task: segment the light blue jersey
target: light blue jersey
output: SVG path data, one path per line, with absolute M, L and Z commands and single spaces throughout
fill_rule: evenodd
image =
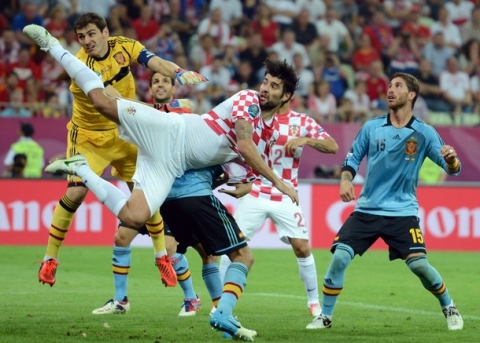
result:
M 166 201 L 187 197 L 206 196 L 213 194 L 212 189 L 213 184 L 217 177 L 223 172 L 221 166 L 215 166 L 199 169 L 192 169 L 185 172 L 181 177 L 176 179 L 167 197 Z
M 391 123 L 389 115 L 384 115 L 367 121 L 361 128 L 343 164 L 343 170 L 349 170 L 354 176 L 363 158 L 367 155 L 367 165 L 365 181 L 356 206 L 355 210 L 376 215 L 391 216 L 416 216 L 418 212 L 418 202 L 416 196 L 416 191 L 419 171 L 424 160 L 427 156 L 438 165 L 451 175 L 440 152 L 444 143 L 434 128 L 421 120 L 414 117 L 404 128 L 395 128 Z M 459 171 L 452 175 L 458 175 Z

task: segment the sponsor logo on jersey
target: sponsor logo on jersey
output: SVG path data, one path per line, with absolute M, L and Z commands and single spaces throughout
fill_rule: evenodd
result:
M 406 142 L 406 146 L 405 153 L 410 156 L 416 155 L 417 154 L 418 142 L 412 135 Z
M 290 136 L 299 137 L 300 135 L 300 127 L 296 125 L 293 125 L 289 126 L 289 134 Z
M 259 115 L 260 111 L 259 106 L 255 104 L 253 104 L 249 106 L 248 111 L 249 115 L 253 118 L 255 118 Z
M 126 59 L 122 52 L 118 52 L 113 56 L 116 61 L 120 67 L 126 64 Z

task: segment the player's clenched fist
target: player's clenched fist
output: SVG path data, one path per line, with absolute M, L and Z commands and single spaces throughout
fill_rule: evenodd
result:
M 199 83 L 208 81 L 208 78 L 196 72 L 192 71 L 187 71 L 183 69 L 179 68 L 179 69 L 175 70 L 175 76 L 178 81 L 181 85 L 187 85 L 185 84 L 195 85 Z

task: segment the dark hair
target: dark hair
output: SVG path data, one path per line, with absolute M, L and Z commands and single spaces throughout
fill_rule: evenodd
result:
M 20 125 L 20 129 L 22 133 L 23 133 L 25 137 L 29 137 L 33 136 L 34 132 L 34 128 L 32 124 L 28 123 L 25 123 L 21 122 Z
M 299 80 L 293 67 L 284 60 L 283 61 L 266 59 L 264 63 L 266 67 L 265 75 L 269 74 L 274 77 L 280 78 L 283 82 L 283 95 L 290 92 L 290 97 L 288 100 L 293 96 L 298 85 Z
M 151 88 L 153 82 L 153 78 L 157 73 L 161 75 L 162 75 L 161 73 L 157 72 L 152 72 L 150 75 L 149 84 Z M 170 78 L 172 86 L 175 86 L 175 79 L 171 78 Z
M 415 92 L 416 94 L 412 101 L 412 111 L 414 107 L 414 105 L 419 94 L 419 83 L 418 79 L 414 76 L 410 74 L 401 72 L 397 72 L 391 76 L 390 81 L 397 77 L 402 79 L 405 81 L 407 88 L 409 92 Z
M 100 31 L 103 31 L 107 26 L 106 20 L 101 16 L 96 13 L 92 12 L 88 12 L 83 14 L 78 17 L 74 24 L 75 31 L 84 28 L 90 24 L 94 24 Z

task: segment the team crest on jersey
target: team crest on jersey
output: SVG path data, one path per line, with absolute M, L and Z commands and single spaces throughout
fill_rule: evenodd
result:
M 410 156 L 416 155 L 418 151 L 417 152 L 418 146 L 418 142 L 412 135 L 406 142 L 406 146 L 405 153 Z M 411 159 L 409 160 L 415 160 L 413 159 L 409 158 Z
M 113 56 L 116 61 L 120 67 L 126 64 L 126 59 L 122 52 L 118 52 Z
M 254 104 L 253 104 L 248 107 L 248 111 L 249 115 L 253 118 L 256 118 L 259 114 L 260 110 L 258 105 Z
M 131 106 L 127 108 L 126 111 L 127 113 L 131 115 L 135 115 L 136 111 L 135 107 Z
M 290 125 L 289 128 L 289 136 L 299 137 L 300 135 L 300 127 L 296 125 Z

